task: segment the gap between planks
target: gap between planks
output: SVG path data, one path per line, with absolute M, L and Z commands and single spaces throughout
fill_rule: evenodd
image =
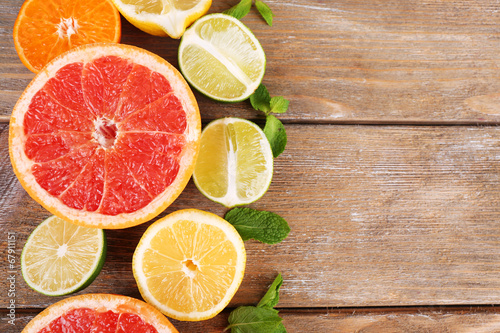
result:
M 281 119 L 283 123 L 289 125 L 340 125 L 373 126 L 472 126 L 476 127 L 487 126 L 500 126 L 500 121 L 486 121 L 482 122 L 460 121 L 423 121 L 417 120 L 395 121 L 366 120 L 356 121 L 350 120 L 340 121 L 342 120 L 334 121 L 324 121 L 320 120 L 316 121 L 290 120 Z M 10 121 L 10 115 L 0 115 L 0 124 L 8 124 Z M 265 120 L 258 118 L 260 119 L 248 119 L 258 123 L 262 122 Z M 202 120 L 203 125 L 208 124 L 212 119 Z

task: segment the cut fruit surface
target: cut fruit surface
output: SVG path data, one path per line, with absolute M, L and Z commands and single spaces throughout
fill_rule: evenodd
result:
M 55 215 L 79 225 L 103 228 L 125 228 L 144 222 L 159 214 L 181 193 L 191 176 L 198 151 L 201 126 L 197 103 L 189 87 L 178 71 L 163 59 L 140 48 L 119 44 L 92 44 L 74 49 L 57 58 L 36 76 L 21 96 L 12 113 L 9 137 L 9 151 L 14 170 L 22 185 L 33 198 Z
M 270 145 L 264 133 L 255 123 L 240 118 L 221 118 L 208 124 L 202 131 L 200 152 L 195 167 L 193 178 L 198 190 L 208 198 L 229 208 L 239 205 L 248 204 L 255 201 L 265 194 L 272 180 L 273 166 L 273 157 Z
M 133 263 L 133 273 L 142 296 L 148 302 L 170 317 L 180 320 L 196 321 L 212 318 L 225 308 L 237 290 L 243 278 L 246 260 L 244 244 L 238 233 L 231 224 L 214 214 L 194 209 L 188 209 L 175 212 L 155 222 L 147 229 L 134 252 Z
M 180 38 L 188 26 L 207 12 L 211 5 L 211 0 L 112 0 L 123 16 L 131 23 L 138 28 L 147 33 L 158 36 L 169 36 L 176 39 Z
M 75 47 L 85 44 L 104 42 L 120 42 L 121 30 L 120 16 L 118 11 L 110 0 L 26 0 L 21 8 L 15 23 L 13 33 L 15 48 L 22 62 L 32 71 L 36 73 L 42 69 L 48 62 L 57 56 Z
M 234 102 L 246 99 L 255 91 L 261 82 L 265 71 L 266 59 L 264 51 L 259 42 L 250 30 L 240 20 L 225 14 L 210 14 L 199 19 L 186 31 L 179 46 L 178 56 L 180 69 L 184 76 L 190 84 L 203 94 L 213 99 L 226 102 Z
M 139 333 L 174 333 L 178 332 L 168 319 L 153 307 L 142 301 L 129 297 L 110 294 L 86 294 L 68 298 L 53 304 L 32 319 L 21 333 L 60 333 L 67 332 L 90 333 L 126 333 L 130 332 Z
M 105 261 L 106 253 L 106 238 L 103 230 L 78 226 L 63 220 L 55 216 L 51 216 L 40 224 L 30 235 L 23 249 L 21 257 L 21 266 L 24 279 L 29 286 L 36 291 L 49 296 L 57 296 L 66 295 L 84 289 L 97 277 Z

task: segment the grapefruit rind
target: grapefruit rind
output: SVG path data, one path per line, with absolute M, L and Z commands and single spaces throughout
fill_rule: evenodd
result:
M 20 261 L 21 263 L 21 270 L 23 278 L 27 285 L 34 290 L 46 296 L 59 296 L 68 295 L 84 289 L 90 285 L 100 273 L 105 262 L 107 250 L 107 242 L 104 230 L 99 230 L 98 233 L 100 239 L 98 248 L 96 252 L 96 255 L 99 259 L 95 261 L 93 266 L 81 280 L 71 288 L 69 288 L 55 292 L 51 292 L 40 288 L 29 276 L 25 262 L 26 252 L 32 239 L 36 236 L 37 231 L 45 224 L 49 223 L 53 219 L 57 217 L 51 216 L 38 225 L 32 232 L 28 238 L 23 248 Z
M 176 333 L 178 332 L 165 316 L 153 307 L 144 302 L 131 297 L 111 294 L 84 294 L 67 298 L 53 304 L 44 310 L 31 320 L 21 333 L 37 333 L 42 329 L 51 323 L 51 321 L 63 315 L 71 310 L 79 308 L 90 308 L 101 312 L 112 311 L 123 313 L 130 313 L 138 315 L 146 322 L 154 326 L 158 332 L 167 333 Z
M 139 242 L 134 253 L 132 266 L 135 279 L 139 290 L 144 300 L 166 315 L 177 320 L 188 321 L 199 321 L 212 318 L 222 311 L 229 303 L 238 289 L 243 279 L 245 270 L 246 260 L 246 252 L 243 240 L 237 231 L 231 224 L 215 214 L 195 209 L 184 209 L 172 213 L 154 222 L 145 232 Z M 191 312 L 189 313 L 177 311 L 159 302 L 151 292 L 147 285 L 146 277 L 143 271 L 144 253 L 148 249 L 152 239 L 162 229 L 170 226 L 179 221 L 195 221 L 214 226 L 223 230 L 235 247 L 238 254 L 236 268 L 236 273 L 230 287 L 227 291 L 225 296 L 216 306 L 209 310 L 202 312 Z
M 154 218 L 171 204 L 180 194 L 187 184 L 192 174 L 199 148 L 199 140 L 201 133 L 201 121 L 198 107 L 195 97 L 181 74 L 170 64 L 162 58 L 150 52 L 134 46 L 110 43 L 95 43 L 81 46 L 71 50 L 55 58 L 40 71 L 29 84 L 14 107 L 10 120 L 9 137 L 9 153 L 14 172 L 24 188 L 32 198 L 53 214 L 78 225 L 108 229 L 118 229 L 135 226 Z M 57 198 L 50 195 L 38 184 L 30 170 L 35 163 L 27 157 L 24 151 L 25 136 L 23 123 L 25 114 L 33 97 L 60 68 L 69 63 L 80 62 L 86 63 L 99 57 L 110 55 L 121 57 L 160 73 L 168 80 L 176 97 L 180 100 L 186 113 L 187 127 L 184 134 L 186 143 L 184 149 L 179 157 L 179 172 L 173 183 L 166 190 L 151 201 L 148 205 L 132 213 L 123 213 L 113 216 L 83 211 L 66 206 Z

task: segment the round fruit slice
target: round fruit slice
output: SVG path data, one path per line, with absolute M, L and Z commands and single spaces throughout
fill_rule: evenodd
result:
M 270 145 L 264 133 L 255 123 L 240 118 L 221 118 L 208 124 L 202 132 L 200 152 L 195 167 L 193 178 L 196 185 L 200 192 L 208 198 L 229 208 L 239 205 L 243 205 L 251 203 L 263 196 L 271 183 L 273 171 L 273 157 Z
M 14 26 L 13 35 L 16 50 L 22 62 L 27 68 L 36 73 L 42 69 L 50 60 L 68 50 L 80 45 L 101 42 L 119 42 L 121 34 L 120 14 L 110 0 L 26 0 L 21 8 Z
M 207 12 L 211 5 L 211 0 L 137 0 L 112 0 L 123 16 L 132 24 L 143 31 L 150 34 L 158 36 L 169 36 L 176 39 L 180 38 L 188 26 Z
M 188 209 L 175 212 L 157 221 L 146 230 L 135 251 L 133 258 L 133 273 L 142 296 L 148 302 L 170 317 L 180 320 L 195 321 L 212 318 L 225 308 L 237 290 L 243 278 L 246 260 L 246 254 L 243 241 L 234 227 L 223 219 L 211 213 L 193 209 Z
M 49 296 L 57 296 L 66 295 L 84 289 L 97 277 L 105 261 L 106 253 L 106 239 L 103 229 L 81 227 L 65 221 L 53 215 L 41 223 L 30 235 L 23 249 L 21 261 L 22 274 L 27 284 L 36 291 Z
M 174 333 L 178 332 L 168 319 L 153 307 L 142 301 L 129 297 L 110 294 L 86 294 L 67 298 L 51 305 L 31 320 L 21 333 L 51 333 L 74 332 L 84 333 L 88 332 L 111 333 L 124 333 L 128 332 L 143 333 Z
M 14 170 L 22 185 L 33 198 L 55 215 L 79 225 L 111 229 L 129 227 L 151 219 L 162 211 L 181 193 L 191 176 L 198 151 L 201 126 L 197 103 L 189 87 L 180 74 L 165 60 L 149 52 L 135 47 L 110 43 L 86 45 L 70 51 L 55 59 L 36 76 L 21 96 L 13 111 L 10 124 L 9 151 Z
M 259 42 L 249 29 L 240 20 L 225 14 L 210 14 L 199 19 L 186 31 L 179 46 L 178 56 L 180 69 L 184 76 L 190 84 L 203 94 L 218 101 L 231 102 L 241 101 L 248 98 L 257 88 L 261 82 L 265 71 L 266 59 L 265 54 Z

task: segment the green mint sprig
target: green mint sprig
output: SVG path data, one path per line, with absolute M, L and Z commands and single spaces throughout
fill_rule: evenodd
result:
M 242 18 L 248 14 L 251 8 L 252 4 L 252 0 L 241 0 L 238 4 L 223 12 L 224 13 L 232 16 L 238 19 Z M 274 14 L 273 15 L 272 11 L 269 6 L 260 0 L 255 1 L 255 6 L 265 21 L 269 26 L 272 26 Z
M 277 214 L 272 212 L 255 210 L 250 208 L 245 207 L 243 208 L 235 208 L 227 212 L 224 219 L 234 226 L 244 241 L 252 239 L 268 244 L 275 244 L 284 240 L 288 235 L 290 231 L 290 228 L 286 220 Z
M 250 97 L 250 103 L 254 109 L 264 112 L 266 115 L 266 123 L 264 128 L 264 132 L 271 146 L 274 158 L 278 157 L 285 149 L 287 142 L 287 135 L 284 126 L 280 120 L 275 117 L 272 113 L 278 114 L 286 112 L 290 102 L 281 96 L 271 97 L 266 87 L 261 83 L 254 93 Z
M 272 26 L 273 22 L 273 19 L 274 15 L 271 10 L 269 6 L 262 1 L 261 0 L 257 0 L 255 3 L 255 5 L 257 9 L 263 18 L 269 26 Z
M 231 330 L 231 333 L 247 333 L 258 332 L 281 333 L 285 333 L 286 329 L 282 322 L 282 318 L 278 314 L 278 310 L 274 309 L 279 300 L 279 290 L 283 282 L 281 274 L 278 275 L 260 302 L 255 306 L 241 306 L 231 312 L 229 318 L 228 317 L 229 324 L 224 331 Z
M 223 11 L 224 14 L 230 15 L 238 19 L 242 18 L 248 14 L 251 8 L 252 2 L 252 0 L 241 0 L 238 4 L 234 6 L 227 10 Z

